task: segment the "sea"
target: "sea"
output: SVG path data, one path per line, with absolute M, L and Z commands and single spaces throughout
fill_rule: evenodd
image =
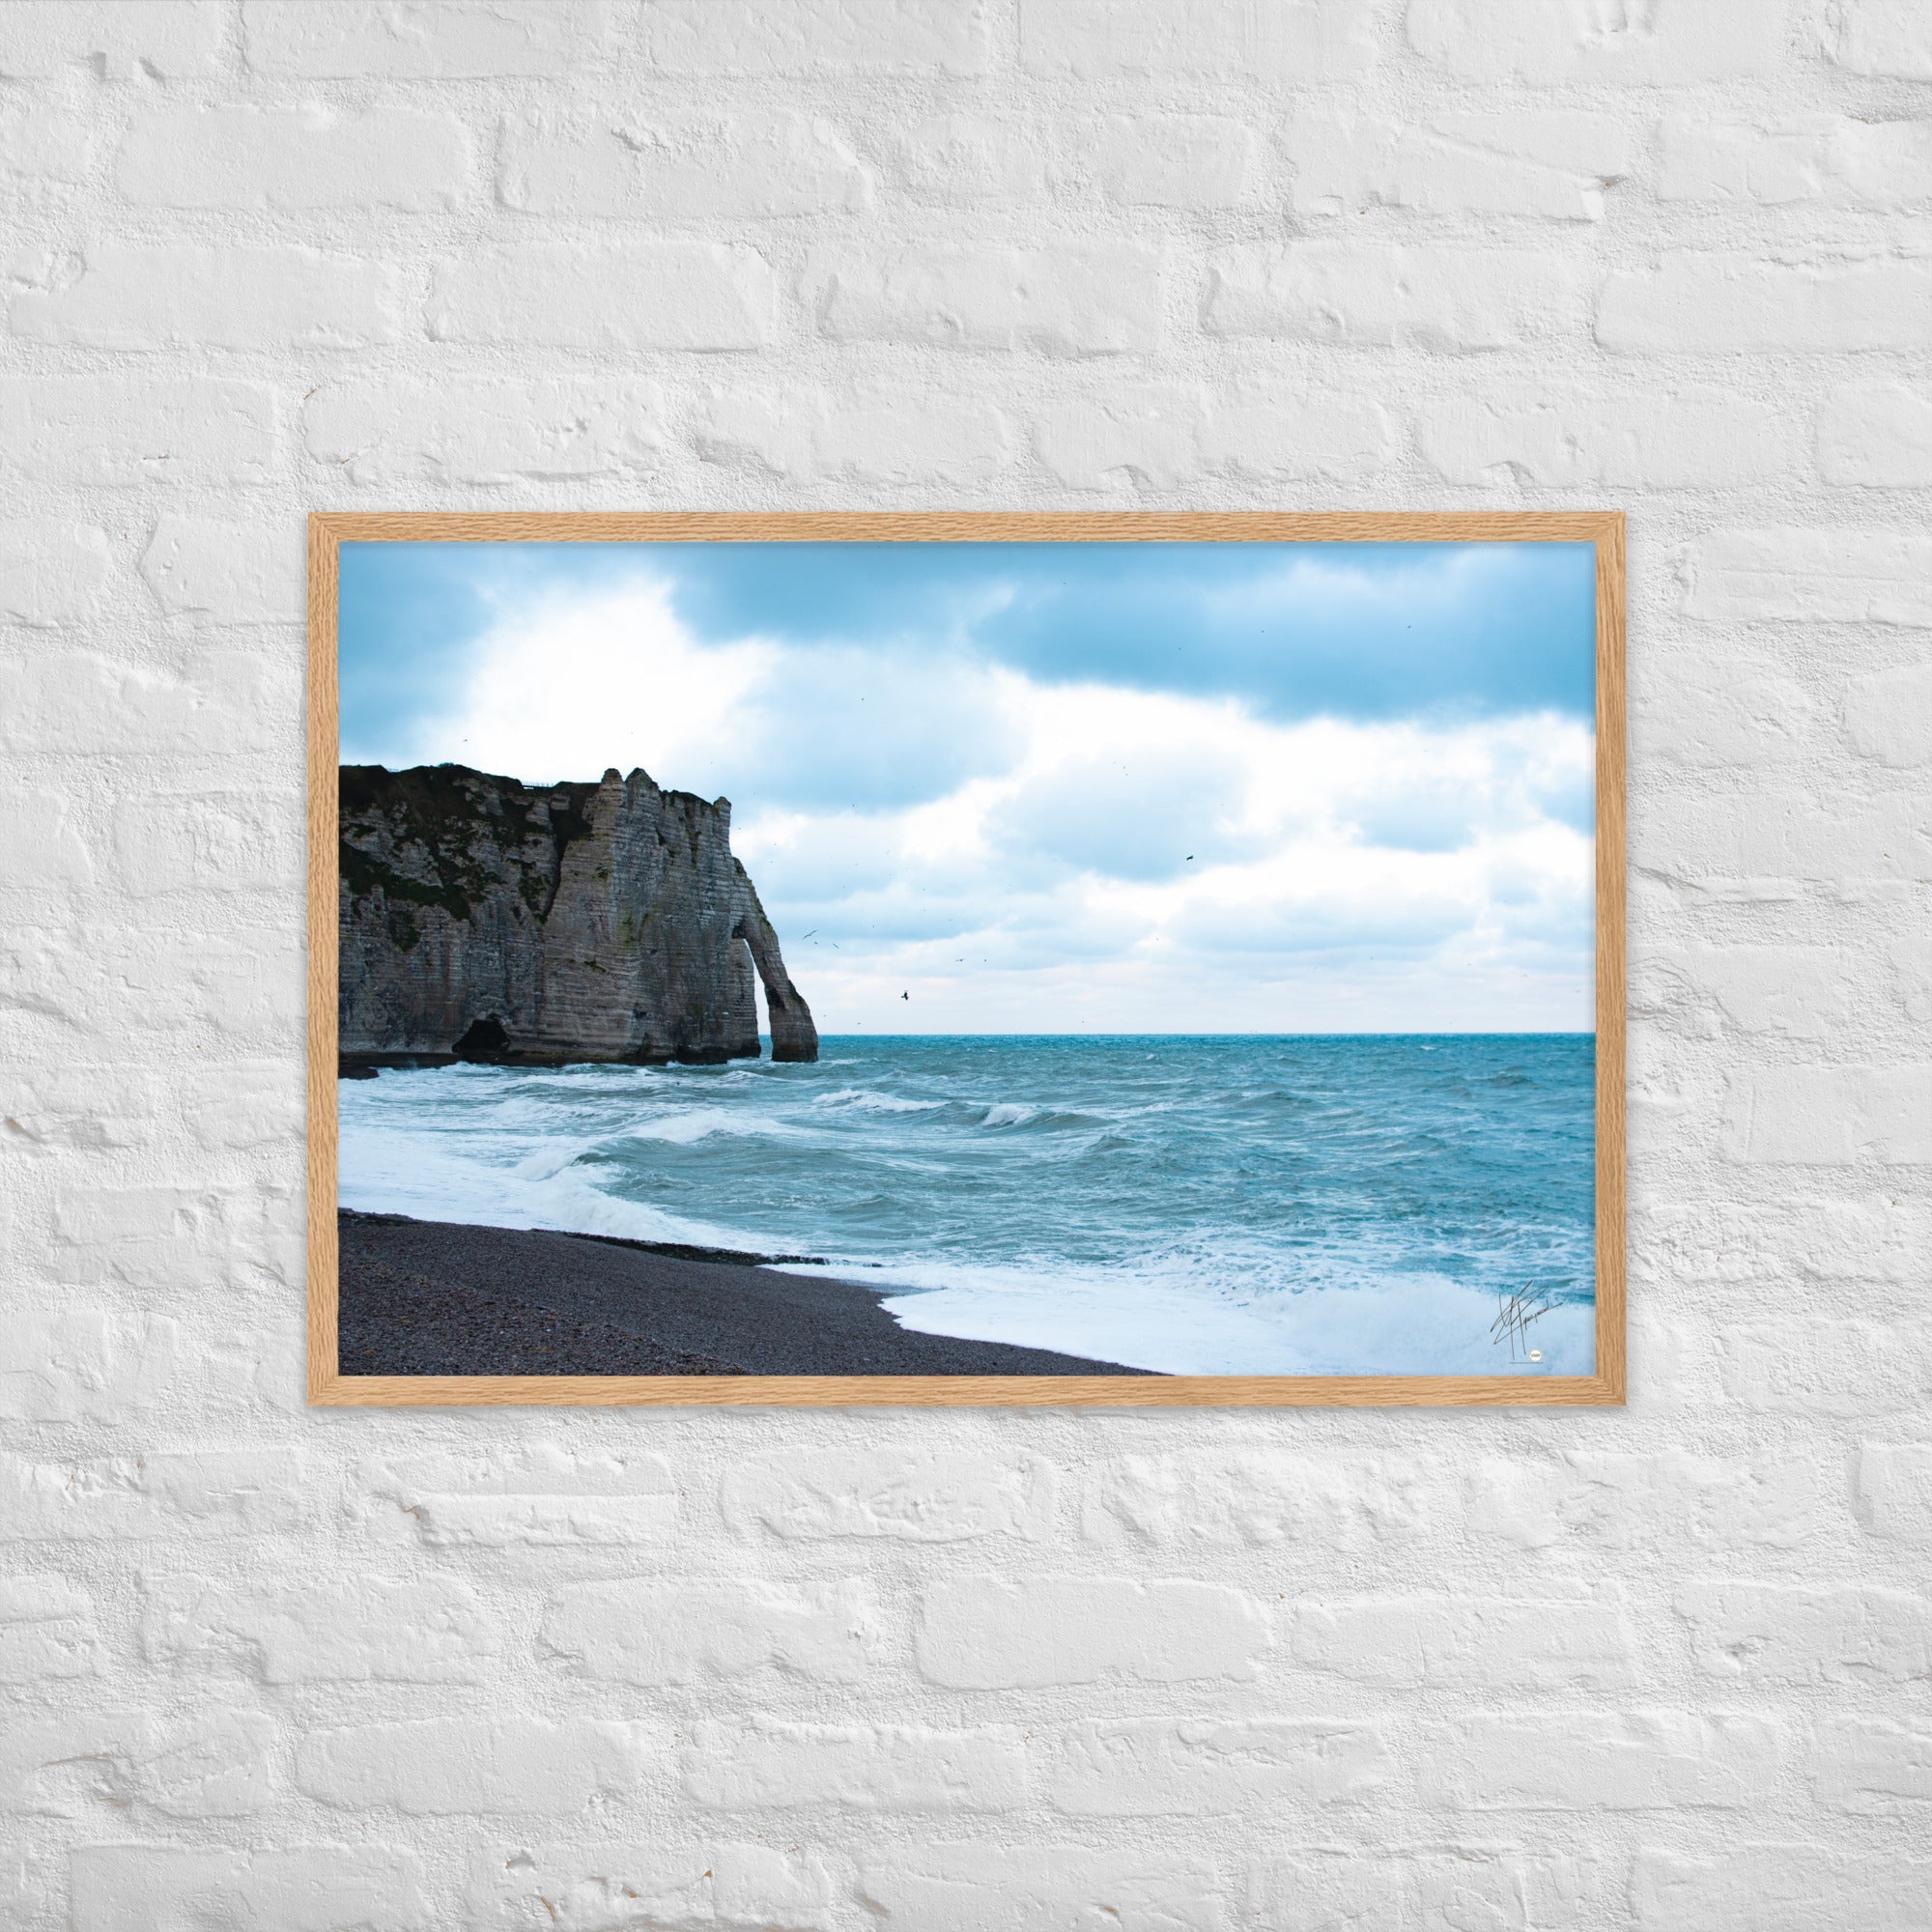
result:
M 710 1068 L 580 1065 L 548 1070 L 459 1065 L 340 1083 L 340 1202 L 347 1208 L 508 1228 L 543 1228 L 814 1258 L 785 1267 L 874 1286 L 906 1328 L 1037 1347 L 1159 1372 L 1205 1375 L 1586 1375 L 1594 1369 L 1594 1037 L 1567 1035 L 1453 1036 L 828 1037 L 810 1065 L 744 1061 Z

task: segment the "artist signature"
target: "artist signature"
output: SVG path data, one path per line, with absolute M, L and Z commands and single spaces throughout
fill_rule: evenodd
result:
M 1490 1331 L 1493 1345 L 1499 1347 L 1507 1340 L 1513 1362 L 1524 1358 L 1534 1361 L 1542 1360 L 1542 1350 L 1529 1348 L 1527 1332 L 1531 1324 L 1551 1311 L 1556 1304 L 1547 1292 L 1525 1285 L 1524 1289 L 1515 1293 L 1498 1295 L 1498 1312 Z

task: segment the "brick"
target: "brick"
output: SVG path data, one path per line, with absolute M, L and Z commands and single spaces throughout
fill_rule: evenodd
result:
M 834 397 L 823 391 L 760 392 L 737 390 L 713 394 L 696 431 L 696 446 L 703 462 L 797 480 L 845 480 L 905 484 L 947 481 L 968 484 L 986 483 L 1010 468 L 1015 452 L 1012 425 L 1002 412 L 980 398 L 949 396 L 924 388 L 906 392 L 869 391 Z
M 290 1451 L 203 1450 L 39 1463 L 18 1456 L 0 1457 L 0 1539 L 133 1539 L 258 1535 L 296 1527 L 304 1505 L 302 1459 Z
M 1350 392 L 1347 384 L 1283 383 L 1238 387 L 1212 401 L 1198 434 L 1198 457 L 1208 473 L 1243 481 L 1278 482 L 1293 480 L 1358 482 L 1375 477 L 1395 455 L 1399 437 L 1387 412 L 1372 397 Z
M 1836 1809 L 1854 1812 L 1894 1813 L 1932 1799 L 1932 1731 L 1912 1728 L 1883 1719 L 1839 1716 L 1818 1726 L 1809 1759 L 1813 1789 L 1819 1803 Z
M 1516 382 L 1492 385 L 1459 384 L 1455 394 L 1424 405 L 1416 413 L 1416 445 L 1425 464 L 1446 482 L 1501 487 L 1673 489 L 1757 483 L 1792 472 L 1794 450 L 1775 407 L 1725 387 L 1688 385 L 1651 396 L 1575 383 Z M 1694 723 L 1704 707 L 1678 706 Z
M 1786 1841 L 1744 1845 L 1710 1856 L 1646 1848 L 1638 1853 L 1631 1883 L 1630 1901 L 1639 1932 L 1679 1932 L 1691 1925 L 1703 1932 L 1866 1932 L 1866 1928 L 1910 1926 L 1919 1915 L 1932 1878 L 1932 1861 L 1917 1861 L 1895 1849 L 1846 1851 L 1829 1845 Z
M 551 345 L 582 349 L 723 351 L 758 348 L 770 339 L 775 326 L 775 293 L 769 265 L 749 247 L 698 242 L 661 241 L 614 246 L 546 244 L 482 251 L 437 267 L 427 311 L 430 335 L 443 341 Z
M 878 1608 L 867 1586 L 859 1581 L 783 1586 L 747 1578 L 719 1583 L 636 1579 L 575 1586 L 551 1601 L 544 1617 L 541 1642 L 552 1657 L 587 1678 L 653 1686 L 732 1681 L 769 1668 L 812 1683 L 853 1683 L 868 1677 L 876 1662 L 880 1640 Z
M 535 1924 L 586 1929 L 593 1926 L 758 1927 L 763 1932 L 832 1932 L 837 1909 L 834 1885 L 818 1858 L 750 1843 L 668 1845 L 654 1833 L 652 1842 L 519 1850 L 514 1858 L 493 1855 L 476 1863 L 462 1923 L 477 1932 L 522 1932 Z
M 12 787 L 0 793 L 0 848 L 9 854 L 11 881 L 40 892 L 54 885 L 84 887 L 94 883 L 95 864 L 83 832 L 69 822 L 72 807 L 65 793 Z
M 1848 1321 L 1814 1335 L 1803 1352 L 1790 1350 L 1787 1330 L 1777 1327 L 1727 1327 L 1715 1341 L 1719 1373 L 1726 1398 L 1755 1410 L 1848 1417 L 1919 1406 L 1932 1386 L 1932 1326 Z
M 98 528 L 43 518 L 0 520 L 0 616 L 44 629 L 79 621 L 96 611 L 114 566 L 109 538 Z
M 287 925 L 211 932 L 181 929 L 179 919 L 172 925 L 128 928 L 103 940 L 77 979 L 73 959 L 41 947 L 22 947 L 8 963 L 14 982 L 58 1015 L 83 1015 L 90 1009 L 112 1013 L 116 1026 L 155 1035 L 219 1027 L 232 1044 L 272 1031 L 282 1048 L 292 1048 L 300 1021 L 304 992 L 300 946 Z M 196 1229 L 205 1224 L 213 1241 L 249 1241 L 262 1236 L 238 1197 L 205 1195 L 191 1208 L 172 1190 L 156 1190 L 151 1198 L 156 1218 L 148 1236 L 167 1244 L 152 1250 L 144 1240 L 124 1251 L 124 1259 L 134 1265 L 197 1257 L 205 1266 L 211 1255 L 193 1245 Z M 86 1243 L 91 1224 L 79 1205 L 65 1233 Z M 99 1258 L 84 1252 L 64 1256 L 63 1267 L 100 1265 Z M 135 1238 L 115 1203 L 115 1245 Z
M 275 392 L 268 384 L 242 381 L 89 376 L 13 377 L 0 382 L 0 474 L 29 482 L 127 487 L 156 483 L 249 486 L 266 483 L 275 470 L 278 455 Z
M 1073 1815 L 1099 1817 L 1215 1816 L 1290 1803 L 1343 1804 L 1365 1797 L 1387 1783 L 1392 1769 L 1387 1742 L 1378 1726 L 1337 1719 L 1246 1719 L 1149 1718 L 1080 1719 L 1041 1745 L 1043 1791 L 1055 1808 Z
M 398 483 L 505 484 L 559 478 L 643 476 L 659 469 L 665 448 L 663 393 L 655 384 L 619 379 L 587 383 L 563 380 L 414 383 L 396 379 L 323 386 L 304 406 L 304 441 L 309 455 L 358 487 L 390 487 Z
M 1258 184 L 1261 147 L 1253 130 L 1237 120 L 1219 115 L 1111 116 L 1088 131 L 1082 142 L 1082 158 L 1103 200 L 1118 206 L 1188 209 L 1228 207 L 1241 202 Z
M 1176 1578 L 1144 1584 L 1125 1577 L 1034 1578 L 1014 1583 L 982 1577 L 957 1579 L 926 1590 L 916 1645 L 919 1667 L 928 1681 L 952 1688 L 980 1690 L 1090 1683 L 1112 1679 L 1164 1684 L 1210 1679 L 1252 1680 L 1272 1639 L 1267 1613 L 1250 1595 L 1225 1586 Z
M 12 1722 L 0 1737 L 0 1803 L 12 1813 L 55 1818 L 85 1816 L 91 1804 L 139 1805 L 168 1816 L 193 1819 L 245 1817 L 275 1802 L 278 1781 L 272 1766 L 276 1723 L 268 1714 L 229 1711 L 162 1719 L 151 1710 L 70 1711 Z
M 1932 402 L 1915 386 L 1894 382 L 1845 384 L 1828 392 L 1817 411 L 1816 446 L 1820 476 L 1830 485 L 1914 488 L 1932 484 Z
M 475 1587 L 451 1577 L 391 1581 L 365 1577 L 298 1587 L 208 1581 L 198 1578 L 165 1580 L 150 1587 L 141 1619 L 142 1654 L 151 1661 L 202 1679 L 224 1665 L 270 1685 L 320 1682 L 437 1683 L 495 1680 L 501 1638 Z
M 1716 532 L 1698 541 L 1689 553 L 1683 569 L 1680 608 L 1689 616 L 1716 624 L 1789 619 L 1932 626 L 1932 535 L 1914 529 L 1827 528 L 1814 527 Z
M 1810 799 L 1789 787 L 1769 797 L 1764 790 L 1686 804 L 1673 817 L 1676 847 L 1652 868 L 1658 876 L 1677 879 L 1715 899 L 1792 901 L 1809 884 L 1838 886 L 1849 877 L 1854 891 L 1869 894 L 1895 882 L 1917 882 L 1932 876 L 1932 840 L 1906 798 L 1883 796 L 1869 803 L 1838 794 Z
M 767 74 L 878 71 L 970 75 L 986 72 L 992 61 L 989 9 L 982 0 L 777 0 L 745 10 L 721 7 L 708 0 L 648 0 L 642 11 L 639 45 L 647 65 L 661 72 L 684 75 Z
M 210 1850 L 135 1844 L 81 1844 L 71 1852 L 72 1932 L 200 1932 L 201 1927 L 273 1932 L 426 1932 L 433 1925 L 415 1861 L 405 1852 L 377 1845 L 298 1847 L 250 1851 Z
M 51 1861 L 17 1847 L 0 1853 L 0 1912 L 6 1913 L 10 1923 L 18 1925 L 25 1932 L 49 1925 L 48 1905 L 61 1892 L 61 1883 L 51 1868 Z
M 1461 1843 L 1449 1846 L 1382 1841 L 1372 1855 L 1314 1848 L 1291 1857 L 1266 1859 L 1249 1867 L 1245 1917 L 1225 1923 L 1318 1928 L 1321 1932 L 1369 1932 L 1369 1928 L 1419 1926 L 1482 1927 L 1487 1932 L 1533 1932 L 1539 1927 L 1585 1923 L 1584 1915 L 1605 1891 L 1591 1857 L 1557 1857 Z
M 1857 1475 L 1858 1513 L 1865 1528 L 1873 1535 L 1924 1548 L 1932 1547 L 1932 1443 L 1866 1441 L 1861 1445 Z
M 1551 1462 L 1478 1461 L 1464 1476 L 1464 1513 L 1469 1529 L 1533 1549 L 1567 1545 L 1615 1549 L 1648 1547 L 1654 1538 L 1653 1513 L 1667 1511 L 1680 1547 L 1797 1548 L 1817 1537 L 1828 1520 L 1827 1492 L 1818 1468 L 1795 1457 L 1767 1454 L 1747 1463 L 1670 1450 L 1654 1453 L 1572 1451 Z
M 1507 1928 L 1509 1932 L 1533 1932 L 1544 1926 L 1582 1924 L 1605 1909 L 1617 1910 L 1599 1867 L 1606 1861 L 1587 1851 L 1575 1858 L 1459 1844 L 1445 1851 L 1433 1846 L 1406 1851 L 1401 1862 L 1411 1871 L 1413 1894 L 1421 1924 Z M 1617 1870 L 1617 1887 L 1620 1890 L 1624 1872 Z
M 1580 327 L 1587 275 L 1584 262 L 1556 252 L 1438 246 L 1370 245 L 1333 241 L 1306 241 L 1280 247 L 1242 244 L 1210 252 L 1202 325 L 1210 337 L 1263 336 L 1333 343 L 1354 348 L 1404 346 L 1448 353 L 1510 348 Z
M 1770 1067 L 1734 1076 L 1727 1088 L 1723 1146 L 1728 1157 L 1747 1162 L 1780 1162 L 1840 1167 L 1867 1159 L 1889 1164 L 1932 1164 L 1932 1064 L 1891 1064 L 1864 1066 L 1836 1065 Z
M 1713 995 L 1727 1019 L 1741 1031 L 1799 1039 L 1825 1037 L 1848 1025 L 1860 991 L 1860 973 L 1855 954 L 1837 947 L 1752 946 L 1689 949 L 1679 956 L 1687 976 Z
M 1338 111 L 1308 111 L 1290 118 L 1282 146 L 1293 171 L 1293 205 L 1302 213 L 1316 218 L 1356 215 L 1377 205 L 1427 213 L 1499 214 L 1594 223 L 1603 219 L 1605 188 L 1632 172 L 1631 143 L 1625 122 L 1610 115 L 1519 109 L 1510 113 L 1439 113 L 1423 125 Z
M 289 211 L 341 208 L 428 212 L 456 208 L 471 187 L 472 160 L 468 133 L 457 116 L 387 105 L 349 115 L 325 106 L 264 109 L 240 103 L 147 113 L 131 122 L 115 160 L 115 183 L 123 198 L 137 205 L 172 208 Z
M 1409 1924 L 1414 1853 L 1383 1846 L 1378 1855 L 1360 1856 L 1313 1848 L 1300 1856 L 1264 1858 L 1250 1864 L 1245 1889 L 1246 1918 L 1235 1918 L 1236 1925 L 1310 1927 L 1312 1932 L 1369 1932 Z M 1444 1924 L 1510 1925 L 1510 1919 L 1495 1920 L 1492 1915 L 1466 1915 L 1461 1918 L 1444 1917 Z
M 93 1151 L 153 1145 L 169 1088 L 153 1068 L 66 1061 L 52 1066 L 15 1066 L 8 1070 L 6 1095 L 0 1110 L 22 1144 L 42 1150 Z M 64 1311 L 77 1316 L 90 1311 Z
M 174 1079 L 185 1122 L 197 1145 L 213 1149 L 264 1148 L 300 1138 L 306 1126 L 303 1070 L 284 1060 L 242 1060 L 226 1057 L 213 1065 L 194 1067 Z
M 71 753 L 100 757 L 165 750 L 176 757 L 257 753 L 277 734 L 279 714 L 297 712 L 300 699 L 292 668 L 260 651 L 203 644 L 172 666 L 148 666 L 92 654 L 35 651 L 17 658 L 0 658 L 0 748 L 12 753 Z
M 1037 1458 L 980 1454 L 900 1451 L 883 1456 L 847 1450 L 804 1450 L 776 1462 L 744 1462 L 724 1471 L 720 1501 L 727 1522 L 739 1535 L 774 1535 L 785 1541 L 855 1538 L 947 1544 L 1003 1535 L 1040 1536 L 1051 1521 L 1054 1472 Z
M 267 1713 L 230 1710 L 200 1714 L 182 1721 L 156 1723 L 156 1747 L 137 1769 L 138 1788 L 148 1804 L 165 1815 L 190 1820 L 248 1815 L 271 1806 L 279 1797 L 276 1719 Z
M 150 72 L 158 78 L 175 78 L 212 71 L 218 66 L 227 9 L 217 0 L 148 0 L 134 8 L 109 0 L 9 0 L 6 36 L 0 39 L 0 77 L 17 80 L 53 79 L 74 70 L 92 69 L 101 79 L 126 80 Z
M 867 209 L 873 196 L 873 179 L 841 134 L 822 121 L 762 112 L 747 118 L 684 123 L 554 125 L 543 119 L 512 122 L 506 128 L 498 183 L 502 204 L 524 212 L 580 219 L 593 215 L 644 220 L 755 219 Z
M 1055 357 L 1108 354 L 1155 348 L 1160 335 L 1162 262 L 1156 250 L 1130 243 L 1068 242 L 1058 246 L 1030 249 L 935 244 L 881 256 L 824 250 L 807 270 L 806 298 L 821 334 L 837 341 L 894 341 L 965 350 L 1032 349 Z
M 1505 1679 L 1528 1690 L 1614 1687 L 1638 1681 L 1634 1634 L 1623 1600 L 1607 1590 L 1591 1599 L 1542 1601 L 1443 1596 L 1349 1599 L 1295 1606 L 1291 1646 L 1296 1666 L 1371 1683 L 1406 1687 L 1473 1689 Z
M 1777 1778 L 1782 1731 L 1776 1720 L 1753 1716 L 1669 1712 L 1608 1714 L 1568 1711 L 1526 1719 L 1487 1713 L 1428 1729 L 1420 1761 L 1423 1803 L 1457 1810 L 1606 1811 L 1741 1809 L 1765 1803 Z
M 1316 1457 L 1298 1452 L 1264 1448 L 1192 1451 L 1164 1456 L 1122 1455 L 1107 1459 L 1082 1492 L 1082 1530 L 1089 1541 L 1120 1541 L 1155 1548 L 1189 1546 L 1208 1549 L 1317 1545 L 1353 1553 L 1418 1531 L 1431 1513 L 1423 1480 L 1411 1463 L 1395 1459 Z
M 538 9 L 502 5 L 499 0 L 339 0 L 321 10 L 302 0 L 244 0 L 242 16 L 244 55 L 251 72 L 286 77 L 454 80 L 523 76 L 579 76 L 613 48 L 624 11 L 605 0 L 553 0 Z
M 1909 1592 L 1876 1587 L 1823 1588 L 1723 1579 L 1681 1587 L 1674 1600 L 1677 1612 L 1690 1628 L 1698 1666 L 1714 1676 L 1771 1683 L 1860 1683 L 1901 1682 L 1932 1676 L 1932 1604 Z
M 1667 86 L 1757 75 L 1769 70 L 1782 54 L 1785 36 L 1783 9 L 1744 0 L 1659 0 L 1655 6 L 1600 14 L 1584 8 L 1520 8 L 1509 0 L 1413 0 L 1406 14 L 1406 32 L 1413 49 L 1451 72 L 1489 84 L 1512 78 L 1535 85 Z
M 19 338 L 105 350 L 185 350 L 192 348 L 342 350 L 391 342 L 400 334 L 401 271 L 392 264 L 298 246 L 232 247 L 100 242 L 84 249 L 79 273 L 14 296 L 10 308 L 10 327 Z
M 79 183 L 85 179 L 93 152 L 92 130 L 80 118 L 59 106 L 28 103 L 0 109 L 0 175 L 27 182 Z M 0 51 L 0 64 L 7 56 Z
M 1220 1932 L 1228 1924 L 1225 1876 L 1206 1858 L 1156 1858 L 1134 1852 L 1098 1851 L 1071 1844 L 1014 1847 L 978 1842 L 937 1844 L 872 1853 L 859 1866 L 858 1891 L 890 1924 L 920 1928 L 920 1932 L 979 1932 L 995 1925 L 1016 1932 L 1049 1932 L 1049 1928 L 1100 1925 L 1125 1932 Z
M 952 110 L 932 115 L 895 130 L 886 144 L 895 189 L 919 203 L 950 209 L 994 202 L 1023 205 L 1042 198 L 1047 185 L 1047 161 L 1040 128 L 1028 119 Z
M 301 528 L 291 521 L 276 528 L 166 514 L 159 521 L 139 563 L 140 573 L 163 612 L 170 616 L 193 616 L 223 624 L 290 621 L 299 618 L 305 608 L 305 556 Z
M 1825 50 L 1838 65 L 1858 74 L 1911 79 L 1932 79 L 1932 29 L 1917 0 L 1846 0 L 1821 16 Z
M 14 1573 L 0 1578 L 0 1683 L 12 1685 L 50 1684 L 97 1674 L 102 1660 L 89 1594 L 63 1577 L 54 1575 Z
M 451 1453 L 372 1459 L 359 1469 L 355 1485 L 359 1513 L 401 1535 L 436 1548 L 557 1547 L 655 1541 L 674 1527 L 678 1511 L 677 1487 L 668 1465 L 660 1457 L 635 1454 L 579 1453 L 540 1446 L 494 1451 L 473 1457 Z
M 1932 1016 L 1932 961 L 1914 941 L 1895 941 L 1887 948 L 1890 969 L 1889 983 L 1884 990 L 1902 1009 L 1909 1021 L 1919 1024 Z
M 1694 770 L 1752 768 L 1795 773 L 1808 763 L 1822 720 L 1820 706 L 1811 688 L 1798 678 L 1777 674 L 1759 660 L 1745 666 L 1704 650 L 1687 649 L 1656 653 L 1647 674 L 1657 690 L 1670 694 L 1666 701 L 1641 703 L 1632 722 L 1633 754 L 1658 765 Z
M 811 1724 L 754 1719 L 736 1722 L 703 1720 L 694 1726 L 680 1751 L 684 1795 L 696 1804 L 714 1809 L 745 1810 L 831 1804 L 862 1811 L 1004 1811 L 1024 1802 L 1026 1778 L 1025 1752 L 1018 1732 L 1003 1727 L 946 1730 L 910 1725 Z
M 1667 116 L 1660 130 L 1656 192 L 1666 201 L 1779 206 L 1805 204 L 1844 207 L 1903 208 L 1932 199 L 1932 121 L 1875 122 L 1819 115 L 1773 127 L 1696 114 Z
M 1932 328 L 1932 268 L 1917 260 L 1833 259 L 1802 264 L 1769 263 L 1739 255 L 1682 251 L 1662 256 L 1655 268 L 1613 273 L 1605 282 L 1597 305 L 1596 339 L 1603 348 L 1618 354 L 1676 355 L 1689 354 L 1823 353 L 1915 348 Z
M 181 1350 L 181 1325 L 171 1318 L 108 1308 L 45 1306 L 12 1309 L 0 1323 L 0 1418 L 61 1423 L 92 1417 L 110 1419 L 168 1400 Z
M 81 1003 L 71 967 L 72 933 L 37 923 L 36 914 L 23 916 L 11 927 L 0 929 L 0 966 L 4 966 L 6 978 L 0 982 L 0 1016 L 12 1027 L 22 1028 L 31 1021 L 69 1023 Z M 7 1134 L 24 1136 L 26 1142 L 38 1137 L 23 1124 L 4 1129 Z M 38 910 L 38 921 L 57 916 L 43 903 Z M 15 1151 L 24 1151 L 24 1141 L 14 1141 Z M 0 795 L 0 812 L 5 810 L 4 795 Z
M 1186 74 L 1305 84 L 1364 74 L 1375 62 L 1371 10 L 1351 0 L 1289 0 L 1261 10 L 1239 0 L 1182 0 L 1173 5 L 1150 5 L 1142 0 L 1026 0 L 1020 11 L 1020 58 L 1028 72 L 1091 79 L 1120 74 Z
M 1844 720 L 1847 733 L 1858 753 L 1890 768 L 1913 768 L 1932 761 L 1932 666 L 1920 663 L 1853 681 L 1846 694 Z
M 1134 387 L 1122 396 L 1111 389 L 1097 398 L 1074 402 L 1045 411 L 1035 426 L 1035 450 L 1040 462 L 1059 481 L 1070 488 L 1097 491 L 1123 488 L 1170 492 L 1200 473 L 1207 416 L 1205 399 L 1198 391 Z
M 659 1752 L 653 1734 L 642 1724 L 572 1719 L 556 1721 L 513 1716 L 461 1717 L 420 1721 L 358 1725 L 307 1731 L 296 1749 L 296 1781 L 301 1792 L 333 1808 L 360 1812 L 381 1805 L 413 1816 L 553 1816 L 630 1798 Z
M 1288 384 L 1277 390 L 1247 389 L 1210 400 L 1194 390 L 1138 387 L 1068 403 L 1041 413 L 1035 430 L 1035 452 L 1043 466 L 1065 487 L 1088 491 L 1172 491 L 1203 473 L 1251 480 L 1328 479 L 1360 480 L 1376 473 L 1394 453 L 1395 434 L 1386 412 L 1372 400 L 1312 387 L 1297 398 Z
M 165 794 L 151 791 L 138 800 L 125 801 L 115 808 L 112 839 L 120 891 L 134 900 L 186 890 L 202 894 L 271 890 L 299 865 L 302 843 L 298 799 L 239 797 L 233 793 Z

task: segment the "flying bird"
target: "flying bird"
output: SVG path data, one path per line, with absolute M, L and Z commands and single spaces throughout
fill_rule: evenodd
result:
M 903 1001 L 909 1002 L 909 991 L 902 991 L 901 997 Z

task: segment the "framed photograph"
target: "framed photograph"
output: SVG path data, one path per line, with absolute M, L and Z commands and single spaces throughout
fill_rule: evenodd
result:
M 1618 514 L 320 515 L 310 518 L 309 1394 L 315 1404 L 1590 1405 L 1624 1401 L 1624 523 Z

